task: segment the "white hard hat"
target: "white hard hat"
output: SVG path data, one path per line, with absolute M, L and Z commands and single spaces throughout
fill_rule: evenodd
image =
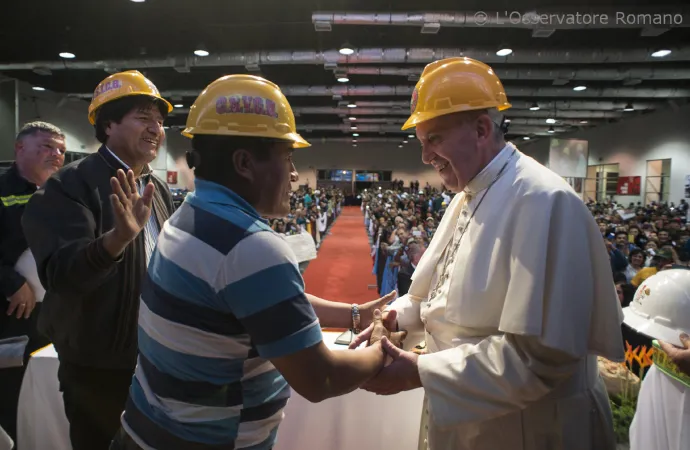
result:
M 682 269 L 668 269 L 660 272 L 648 278 L 639 286 L 632 301 L 629 306 L 623 309 L 625 323 L 633 329 L 654 339 L 662 340 L 682 347 L 679 335 L 684 332 L 690 334 L 690 270 Z

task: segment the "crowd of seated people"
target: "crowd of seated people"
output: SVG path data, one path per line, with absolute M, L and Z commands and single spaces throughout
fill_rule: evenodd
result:
M 360 193 L 362 201 L 361 207 L 365 214 L 365 224 L 372 240 L 372 255 L 379 294 L 384 295 L 396 288 L 399 295 L 405 295 L 409 289 L 412 274 L 416 265 L 427 247 L 444 213 L 454 194 L 444 189 L 440 190 L 433 188 L 427 184 L 423 190 L 419 190 L 419 182 L 410 183 L 410 187 L 405 190 L 403 182 L 392 182 L 393 189 L 378 188 Z
M 290 201 L 291 205 L 291 212 L 287 217 L 270 219 L 269 222 L 273 230 L 279 233 L 287 235 L 293 235 L 305 232 L 311 234 L 317 248 L 319 247 L 323 237 L 341 211 L 344 197 L 342 191 L 333 187 L 329 188 L 316 189 L 301 187 L 292 193 Z

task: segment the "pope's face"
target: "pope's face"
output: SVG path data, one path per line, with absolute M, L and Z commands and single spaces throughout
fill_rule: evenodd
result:
M 433 166 L 441 178 L 444 185 L 452 191 L 458 192 L 462 191 L 470 180 L 480 172 L 486 163 L 480 150 L 493 140 L 492 133 L 491 119 L 485 114 L 458 113 L 445 115 L 420 123 L 416 127 L 416 134 L 422 146 L 422 161 Z

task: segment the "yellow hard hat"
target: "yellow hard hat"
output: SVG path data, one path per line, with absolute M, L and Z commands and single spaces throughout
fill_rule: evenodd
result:
M 95 89 L 88 111 L 88 117 L 91 124 L 95 124 L 98 109 L 104 104 L 126 96 L 144 95 L 156 98 L 161 100 L 168 106 L 168 112 L 172 111 L 173 107 L 169 102 L 163 99 L 155 85 L 142 74 L 138 71 L 132 70 L 114 74 L 103 80 Z
M 443 115 L 459 112 L 481 109 L 496 108 L 500 111 L 510 108 L 503 85 L 492 69 L 487 65 L 479 61 L 465 57 L 457 57 L 436 61 L 426 66 L 413 92 L 411 102 L 411 115 L 401 129 L 405 130 L 414 127 L 418 124 Z
M 198 97 L 191 108 L 183 135 L 190 138 L 196 135 L 214 135 L 260 137 L 286 140 L 293 143 L 293 148 L 303 148 L 311 145 L 297 133 L 294 115 L 288 100 L 276 84 L 257 76 L 240 74 L 223 76 L 210 84 Z

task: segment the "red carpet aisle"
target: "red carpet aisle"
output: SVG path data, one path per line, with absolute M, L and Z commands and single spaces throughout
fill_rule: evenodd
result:
M 368 290 L 367 285 L 376 285 L 376 279 L 372 272 L 372 261 L 368 239 L 364 225 L 364 220 L 360 207 L 345 207 L 331 228 L 331 234 L 326 236 L 315 260 L 311 261 L 304 274 L 304 278 L 307 292 L 316 296 L 330 300 L 360 304 L 378 298 L 376 289 Z

